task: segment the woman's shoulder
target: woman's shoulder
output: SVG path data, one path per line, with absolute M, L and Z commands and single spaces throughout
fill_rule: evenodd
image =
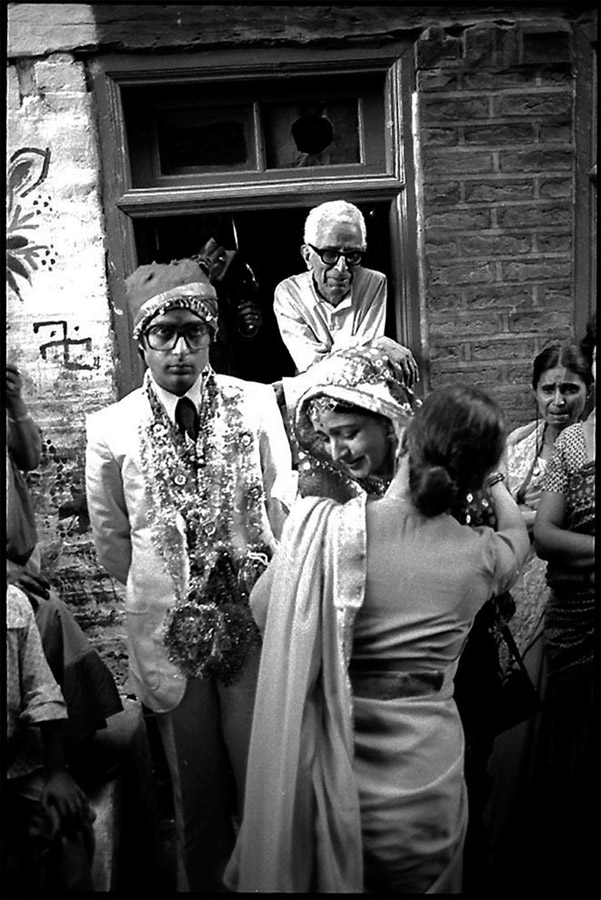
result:
M 511 431 L 507 438 L 507 446 L 513 448 L 534 435 L 538 430 L 542 430 L 543 423 L 536 420 L 534 420 L 520 426 Z
M 445 513 L 430 520 L 436 524 L 432 526 L 436 531 L 440 541 L 448 545 L 463 548 L 463 552 L 468 553 L 472 550 L 476 552 L 484 544 L 494 543 L 497 533 L 494 526 L 489 518 L 478 515 L 473 518 L 469 517 L 465 520 L 461 519 L 450 513 Z
M 14 585 L 8 584 L 6 591 L 6 625 L 8 629 L 25 629 L 31 626 L 34 620 L 34 613 L 30 602 L 27 596 L 21 589 Z
M 325 526 L 340 529 L 346 533 L 352 533 L 359 523 L 360 528 L 365 526 L 365 508 L 368 498 L 365 493 L 343 502 L 327 497 L 310 496 L 297 498 L 285 523 L 285 528 L 288 536 L 309 528 L 318 529 L 321 522 Z
M 558 436 L 555 441 L 551 459 L 556 463 L 562 459 L 568 466 L 576 461 L 579 461 L 586 452 L 586 445 L 584 428 L 583 423 L 579 421 L 565 428 Z
M 511 548 L 512 552 L 510 561 L 511 566 L 515 567 L 515 554 L 512 543 L 508 543 L 507 537 L 488 525 L 478 525 L 473 527 L 460 526 L 463 533 L 459 536 L 455 535 L 456 545 L 464 565 L 468 567 L 473 567 L 479 571 L 486 570 L 495 571 L 502 560 L 507 558 L 507 550 Z
M 341 504 L 337 501 L 330 498 L 312 495 L 310 496 L 298 496 L 293 504 L 286 522 L 289 531 L 292 524 L 297 525 L 318 513 L 325 513 L 340 508 Z
M 568 447 L 575 443 L 580 444 L 584 439 L 584 422 L 578 421 L 567 427 L 559 434 L 555 442 L 554 447 Z

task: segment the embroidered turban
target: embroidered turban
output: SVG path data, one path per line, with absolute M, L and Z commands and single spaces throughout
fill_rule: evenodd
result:
M 133 320 L 133 337 L 137 340 L 141 337 L 152 319 L 172 308 L 191 309 L 216 335 L 218 323 L 217 295 L 208 278 L 197 263 L 189 259 L 183 259 L 166 264 L 159 264 L 155 262 L 138 268 L 126 280 L 126 296 Z

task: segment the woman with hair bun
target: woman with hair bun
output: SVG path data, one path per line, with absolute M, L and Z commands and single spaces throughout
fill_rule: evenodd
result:
M 253 589 L 251 606 L 264 637 L 250 749 L 244 820 L 226 875 L 228 886 L 242 892 L 370 892 L 381 894 L 457 893 L 462 890 L 463 851 L 467 821 L 463 728 L 453 696 L 453 677 L 475 615 L 490 597 L 510 588 L 528 551 L 528 537 L 519 511 L 496 471 L 506 438 L 504 420 L 498 405 L 475 387 L 451 386 L 433 391 L 406 426 L 400 438 L 396 472 L 383 497 L 360 494 L 342 505 L 330 499 L 306 497 L 294 505 L 272 563 Z M 454 500 L 489 482 L 498 528 L 462 526 L 450 513 Z

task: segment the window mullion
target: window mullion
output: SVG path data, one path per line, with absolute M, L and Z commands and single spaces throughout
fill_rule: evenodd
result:
M 266 159 L 264 139 L 264 132 L 259 101 L 254 100 L 253 106 L 254 137 L 256 150 L 257 170 L 263 173 L 266 169 Z

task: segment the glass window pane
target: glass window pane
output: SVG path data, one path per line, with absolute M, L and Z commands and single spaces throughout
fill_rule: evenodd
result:
M 359 135 L 358 98 L 328 100 L 313 102 L 295 101 L 284 104 L 278 103 L 262 105 L 261 110 L 264 132 L 266 163 L 267 169 L 294 168 L 298 167 L 355 164 L 361 163 Z
M 178 175 L 203 171 L 256 169 L 256 152 L 254 140 L 252 109 L 248 107 L 215 108 L 207 107 L 190 107 L 175 109 L 157 109 L 157 133 L 161 175 Z

